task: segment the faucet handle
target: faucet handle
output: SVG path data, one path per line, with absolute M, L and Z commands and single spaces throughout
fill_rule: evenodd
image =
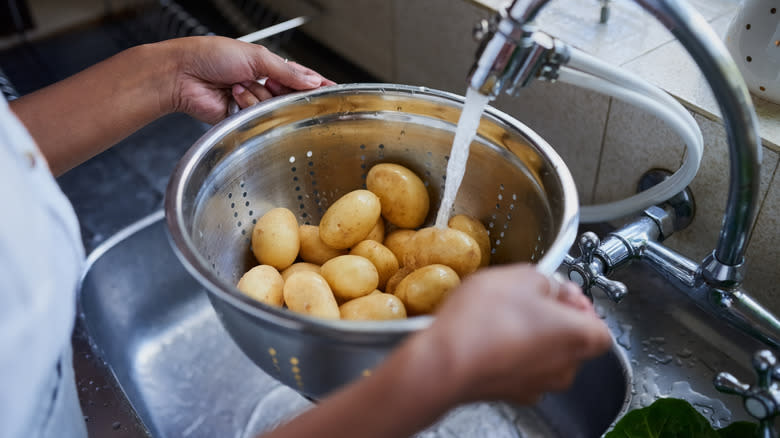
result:
M 580 256 L 576 258 L 566 255 L 564 259 L 563 264 L 567 266 L 569 279 L 578 284 L 586 295 L 592 298 L 591 288 L 595 286 L 604 291 L 612 301 L 618 302 L 628 293 L 628 289 L 623 283 L 613 280 L 608 279 L 604 274 L 604 264 L 599 257 L 594 257 L 600 245 L 600 240 L 596 234 L 592 232 L 585 232 L 578 239 L 577 244 L 580 251 Z
M 715 378 L 713 382 L 718 391 L 729 394 L 738 395 L 745 397 L 749 396 L 750 385 L 744 383 L 728 372 L 720 372 Z
M 742 382 L 728 372 L 721 372 L 715 377 L 713 382 L 716 389 L 724 393 L 742 396 L 744 407 L 748 414 L 759 420 L 758 437 L 776 437 L 773 418 L 780 412 L 780 389 L 774 380 L 774 376 L 778 369 L 776 358 L 769 350 L 761 350 L 754 355 L 752 363 L 758 378 L 756 385 L 749 385 Z

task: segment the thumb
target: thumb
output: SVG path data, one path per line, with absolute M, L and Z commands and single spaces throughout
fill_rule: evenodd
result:
M 266 77 L 293 89 L 300 90 L 316 88 L 322 85 L 325 80 L 323 77 L 312 70 L 293 62 L 289 62 L 262 46 L 252 45 L 253 49 L 250 54 L 257 77 Z

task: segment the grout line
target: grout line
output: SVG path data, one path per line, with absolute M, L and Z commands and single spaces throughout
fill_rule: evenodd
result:
M 611 114 L 611 108 L 613 100 L 610 96 L 608 103 L 608 107 L 606 111 L 606 115 L 605 119 L 604 128 L 602 134 L 601 145 L 599 151 L 598 158 L 593 185 L 590 194 L 590 199 L 587 201 L 591 204 L 595 202 L 595 194 L 599 179 L 600 175 L 600 170 L 604 153 L 606 141 L 608 126 Z
M 752 242 L 754 232 L 758 224 L 760 216 L 771 191 L 773 183 L 777 183 L 780 184 L 780 172 L 778 171 L 780 168 L 780 156 L 776 163 L 775 168 L 772 173 L 772 176 L 769 180 L 766 191 L 763 197 L 758 204 L 756 215 L 752 224 L 751 225 L 749 237 L 746 247 L 745 255 L 746 256 Z M 759 177 L 760 180 L 760 174 Z

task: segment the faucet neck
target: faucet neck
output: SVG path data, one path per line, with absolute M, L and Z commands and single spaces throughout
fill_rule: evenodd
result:
M 743 264 L 745 250 L 749 240 L 751 227 L 757 212 L 761 150 L 757 121 L 748 89 L 728 51 L 707 22 L 686 1 L 668 0 L 635 0 L 638 4 L 660 21 L 676 37 L 698 65 L 716 97 L 724 122 L 729 145 L 730 163 L 730 178 L 728 198 L 719 239 L 713 255 L 702 263 L 705 279 L 712 287 L 735 287 L 733 281 L 742 275 L 730 275 L 728 280 L 721 281 L 723 271 L 738 271 Z M 470 85 L 482 93 L 495 97 L 501 90 L 510 90 L 516 84 L 525 85 L 519 78 L 530 73 L 525 69 L 536 67 L 528 60 L 533 53 L 525 42 L 530 39 L 532 28 L 527 24 L 534 19 L 549 0 L 514 0 L 499 17 L 499 24 L 483 43 L 470 78 Z

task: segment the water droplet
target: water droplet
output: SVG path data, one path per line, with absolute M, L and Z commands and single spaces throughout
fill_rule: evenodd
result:
M 673 358 L 671 355 L 658 355 L 653 353 L 649 353 L 648 356 L 650 358 L 657 362 L 655 363 L 662 364 L 667 364 L 671 362 Z
M 631 341 L 630 337 L 632 329 L 632 325 L 626 324 L 620 324 L 619 327 L 620 333 L 616 340 L 618 344 L 627 350 L 631 350 Z
M 112 428 L 115 430 L 117 430 L 121 427 L 121 423 L 117 421 L 116 421 L 112 423 Z

